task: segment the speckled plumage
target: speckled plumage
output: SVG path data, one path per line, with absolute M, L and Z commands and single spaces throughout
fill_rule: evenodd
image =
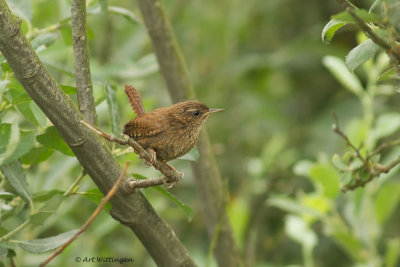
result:
M 151 149 L 155 151 L 157 159 L 161 161 L 166 162 L 181 156 L 190 151 L 195 145 L 198 139 L 199 133 L 203 124 L 211 113 L 221 111 L 221 109 L 210 109 L 203 103 L 196 101 L 185 101 L 173 105 L 169 107 L 159 108 L 148 113 L 142 113 L 127 123 L 124 128 L 124 133 L 135 139 L 143 148 L 147 150 Z M 135 110 L 141 110 L 137 106 Z

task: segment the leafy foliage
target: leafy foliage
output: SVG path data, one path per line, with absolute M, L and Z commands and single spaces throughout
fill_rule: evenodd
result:
M 331 15 L 338 10 L 335 1 L 292 1 L 290 6 L 284 1 L 250 1 L 244 5 L 241 1 L 197 1 L 191 2 L 166 0 L 165 5 L 178 40 L 183 49 L 189 72 L 200 100 L 210 106 L 225 108 L 220 118 L 209 118 L 207 125 L 222 174 L 231 192 L 227 200 L 232 227 L 248 266 L 351 266 L 376 265 L 395 266 L 399 264 L 400 241 L 398 223 L 400 217 L 398 166 L 377 176 L 362 188 L 344 193 L 340 190 L 370 177 L 365 166 L 386 166 L 398 158 L 400 150 L 395 145 L 399 131 L 398 97 L 396 84 L 400 76 L 383 49 L 371 37 L 359 32 L 354 18 L 347 10 Z M 69 147 L 15 78 L 10 67 L 0 55 L 1 72 L 0 89 L 0 241 L 0 259 L 13 258 L 17 266 L 29 264 L 36 265 L 74 233 L 92 212 L 103 196 L 91 181 L 85 178 L 72 188 L 74 181 L 81 178 L 82 170 Z M 170 104 L 142 19 L 134 1 L 92 0 L 87 3 L 91 66 L 99 127 L 118 135 L 124 123 L 134 116 L 122 88 L 124 83 L 134 84 L 141 93 L 147 111 Z M 72 48 L 69 1 L 60 0 L 6 0 L 12 11 L 22 19 L 22 29 L 46 67 L 64 91 L 77 105 Z M 178 160 L 171 164 L 185 171 L 185 177 L 174 189 L 150 188 L 142 191 L 162 217 L 171 225 L 200 267 L 205 265 L 210 243 L 206 238 L 201 206 L 202 198 L 196 192 L 189 166 L 190 162 Z M 61 267 L 77 256 L 109 256 L 134 257 L 136 266 L 154 266 L 151 258 L 140 243 L 108 215 L 109 205 L 86 233 L 53 262 Z M 360 7 L 354 11 L 379 37 L 390 43 L 398 36 L 399 8 L 398 1 L 376 1 L 358 1 Z M 118 162 L 133 161 L 129 173 L 143 173 L 143 178 L 160 175 L 140 162 L 131 150 L 124 147 L 110 146 Z M 336 112 L 341 129 L 368 162 L 364 163 L 329 126 L 335 121 L 331 115 L 332 109 Z M 196 149 L 182 159 L 202 160 Z M 38 258 L 31 253 L 45 253 Z

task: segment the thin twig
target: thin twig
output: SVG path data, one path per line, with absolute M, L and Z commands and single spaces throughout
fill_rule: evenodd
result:
M 144 188 L 161 185 L 165 184 L 166 182 L 164 177 L 159 177 L 161 178 L 154 178 L 142 180 L 130 179 L 128 179 L 126 185 L 128 190 L 130 190 L 138 188 Z
M 29 219 L 25 221 L 25 222 L 21 224 L 16 228 L 11 231 L 5 235 L 1 236 L 0 241 L 1 242 L 2 242 L 10 238 L 10 237 L 18 232 L 24 228 L 29 224 L 30 220 Z
M 82 171 L 81 175 L 77 178 L 65 192 L 63 195 L 63 196 L 67 196 L 71 194 L 74 190 L 77 185 L 79 184 L 86 174 L 87 174 L 85 170 L 82 170 Z
M 173 171 L 167 164 L 156 160 L 153 166 L 162 173 L 166 177 L 149 179 L 141 181 L 137 181 L 136 179 L 134 183 L 129 184 L 128 188 L 138 188 L 147 187 L 155 185 L 159 185 L 168 183 L 173 184 L 181 180 L 182 176 L 177 172 Z M 126 135 L 121 138 L 116 137 L 105 133 L 87 122 L 82 120 L 81 123 L 101 136 L 107 140 L 111 142 L 117 143 L 121 145 L 127 145 L 131 146 L 139 157 L 144 159 L 149 162 L 152 160 L 151 155 L 144 149 L 133 139 Z M 152 179 L 154 181 L 148 181 Z
M 338 118 L 335 112 L 332 112 L 332 116 L 334 117 L 335 122 L 336 123 L 332 125 L 332 129 L 345 140 L 347 145 L 351 147 L 356 153 L 358 158 L 364 163 L 364 165 L 366 164 L 366 160 L 364 158 L 361 154 L 358 148 L 355 147 L 351 142 L 347 136 L 347 135 L 342 132 L 339 126 Z
M 106 204 L 116 192 L 119 187 L 121 184 L 125 179 L 127 171 L 129 164 L 127 161 L 122 172 L 120 176 L 113 186 L 104 198 L 103 198 L 98 206 L 91 216 L 79 230 L 79 231 L 60 247 L 52 254 L 42 263 L 38 266 L 42 267 L 46 266 L 48 263 L 58 255 L 63 252 L 64 249 L 70 244 L 80 235 L 87 230 L 87 229 L 92 223 L 99 214 Z
M 89 49 L 86 25 L 86 0 L 71 0 L 71 23 L 73 44 L 75 67 L 75 71 L 77 94 L 79 109 L 87 121 L 92 124 L 96 124 L 96 116 L 95 103 L 93 93 L 93 88 L 91 78 L 89 56 Z
M 371 158 L 371 157 L 376 155 L 380 153 L 382 150 L 400 145 L 400 140 L 394 140 L 394 141 L 382 143 L 381 145 L 372 152 L 368 154 L 367 159 Z

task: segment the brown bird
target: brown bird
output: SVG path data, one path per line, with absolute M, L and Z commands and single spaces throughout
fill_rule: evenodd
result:
M 131 137 L 153 156 L 150 164 L 154 164 L 156 159 L 164 163 L 184 155 L 194 147 L 197 141 L 203 124 L 211 113 L 218 112 L 224 110 L 217 108 L 211 109 L 201 102 L 195 101 L 186 101 L 178 103 L 168 107 L 159 108 L 147 113 L 145 112 L 139 92 L 130 85 L 125 85 L 125 91 L 136 114 L 134 118 L 125 125 L 123 133 Z M 176 171 L 173 167 L 168 164 L 166 165 Z

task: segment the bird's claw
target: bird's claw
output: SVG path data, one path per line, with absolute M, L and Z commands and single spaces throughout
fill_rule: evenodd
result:
M 181 181 L 184 176 L 184 173 L 179 171 L 176 171 L 175 169 L 175 171 L 177 175 L 175 175 L 174 180 L 175 181 L 169 182 L 169 181 L 168 177 L 164 177 L 164 184 L 166 184 L 166 188 L 171 188 L 176 185 L 179 181 Z
M 156 162 L 157 158 L 156 156 L 156 152 L 152 149 L 151 148 L 146 151 L 150 154 L 151 157 L 149 161 L 148 159 L 145 164 L 150 167 L 151 166 L 153 166 Z

